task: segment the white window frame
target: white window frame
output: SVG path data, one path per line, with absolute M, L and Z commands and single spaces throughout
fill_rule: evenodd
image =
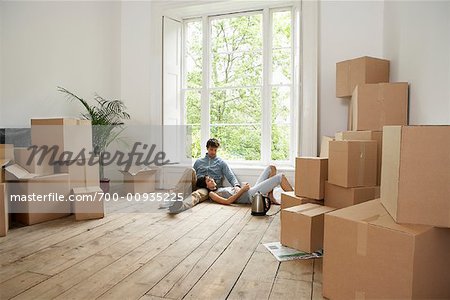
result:
M 293 166 L 295 158 L 298 154 L 298 126 L 299 122 L 298 118 L 299 106 L 298 104 L 300 79 L 299 72 L 299 64 L 300 56 L 298 44 L 299 28 L 299 21 L 300 15 L 296 6 L 270 8 L 266 7 L 244 12 L 229 12 L 215 16 L 206 14 L 202 15 L 198 17 L 183 19 L 183 28 L 182 55 L 183 59 L 182 70 L 182 86 L 181 97 L 183 111 L 182 116 L 182 124 L 186 124 L 185 101 L 185 95 L 186 91 L 201 90 L 201 150 L 209 138 L 210 126 L 210 112 L 209 108 L 210 98 L 210 91 L 216 88 L 210 86 L 211 54 L 210 48 L 211 44 L 210 35 L 211 21 L 226 16 L 234 16 L 254 14 L 261 14 L 263 25 L 263 46 L 262 50 L 263 58 L 263 74 L 261 90 L 262 103 L 261 142 L 261 159 L 256 161 L 231 160 L 231 164 L 248 165 L 276 163 L 278 165 Z M 290 94 L 291 107 L 290 122 L 291 126 L 290 139 L 290 147 L 289 160 L 281 161 L 273 161 L 271 158 L 271 127 L 272 123 L 271 112 L 271 91 L 272 87 L 281 87 L 284 86 L 290 87 L 291 95 Z M 273 13 L 282 11 L 291 11 L 291 83 L 287 84 L 274 84 L 271 82 L 272 68 L 272 45 Z M 187 23 L 194 20 L 202 20 L 202 26 L 203 40 L 202 83 L 201 88 L 187 88 L 186 83 L 185 60 L 185 32 Z M 237 87 L 229 87 L 234 89 L 246 87 L 235 86 Z

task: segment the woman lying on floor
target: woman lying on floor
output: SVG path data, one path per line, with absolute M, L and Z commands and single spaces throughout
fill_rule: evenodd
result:
M 206 176 L 197 177 L 197 188 L 206 188 L 209 192 L 209 198 L 218 203 L 228 205 L 233 203 L 246 204 L 251 204 L 253 196 L 258 192 L 262 194 L 267 194 L 273 203 L 276 203 L 273 197 L 273 189 L 279 185 L 285 191 L 294 191 L 284 174 L 276 174 L 276 166 L 267 166 L 259 177 L 255 185 L 252 187 L 247 183 L 239 189 L 235 187 L 228 187 L 218 188 L 213 178 Z

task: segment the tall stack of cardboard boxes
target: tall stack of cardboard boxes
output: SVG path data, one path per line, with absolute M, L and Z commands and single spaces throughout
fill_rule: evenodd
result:
M 6 236 L 9 228 L 9 212 L 7 198 L 7 187 L 5 183 L 5 167 L 14 157 L 14 150 L 13 145 L 9 144 L 0 144 L 0 237 Z
M 8 195 L 28 196 L 33 195 L 62 195 L 66 201 L 45 201 L 11 202 L 11 211 L 15 220 L 26 225 L 30 225 L 58 218 L 73 213 L 76 220 L 99 218 L 104 216 L 103 202 L 98 199 L 94 201 L 67 201 L 69 194 L 90 194 L 101 191 L 99 187 L 99 175 L 98 164 L 88 164 L 89 154 L 92 149 L 92 127 L 89 120 L 81 120 L 73 118 L 55 118 L 51 119 L 31 119 L 31 137 L 33 146 L 42 147 L 48 147 L 48 155 L 43 155 L 46 151 L 39 151 L 37 155 L 33 155 L 33 149 L 23 148 L 13 148 L 11 160 L 16 162 L 6 167 L 6 176 Z M 79 155 L 84 152 L 84 156 Z M 54 151 L 51 149 L 56 146 Z
M 367 79 L 383 80 L 382 76 L 372 73 L 383 72 L 390 63 L 370 58 L 362 58 L 337 64 L 337 97 L 352 94 L 349 117 L 349 127 L 354 131 L 338 133 L 329 144 L 329 177 L 325 189 L 325 204 L 341 209 L 325 214 L 323 278 L 323 296 L 332 299 L 370 299 L 377 298 L 388 299 L 450 298 L 450 287 L 447 274 L 450 267 L 450 174 L 450 126 L 407 126 L 408 88 L 407 83 L 368 83 Z M 354 66 L 365 62 L 366 66 Z M 360 75 L 353 75 L 353 69 Z M 345 83 L 349 89 L 341 87 Z

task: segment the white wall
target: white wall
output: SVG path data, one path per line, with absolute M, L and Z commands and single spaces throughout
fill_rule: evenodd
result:
M 323 135 L 333 136 L 338 131 L 347 131 L 348 100 L 336 98 L 335 93 L 335 68 L 336 62 L 362 56 L 368 56 L 383 57 L 383 11 L 384 3 L 380 1 L 321 1 L 319 11 L 319 126 L 319 137 Z
M 385 5 L 384 20 L 384 52 L 386 57 L 391 60 L 391 81 L 406 81 L 410 83 L 410 124 L 414 125 L 423 124 L 450 124 L 450 1 L 434 2 L 430 1 L 416 2 L 387 1 Z
M 26 126 L 30 124 L 29 118 L 34 117 L 77 116 L 82 108 L 76 103 L 67 103 L 62 95 L 56 91 L 56 86 L 62 86 L 86 98 L 92 97 L 95 92 L 103 96 L 117 98 L 120 94 L 120 31 L 120 3 L 114 2 L 7 2 L 1 1 L 1 8 L 1 97 L 0 126 Z

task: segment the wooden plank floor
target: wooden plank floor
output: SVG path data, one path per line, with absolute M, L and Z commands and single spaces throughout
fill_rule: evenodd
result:
M 105 219 L 75 222 L 72 216 L 36 225 L 11 229 L 7 237 L 0 238 L 0 299 L 218 299 L 323 299 L 321 293 L 321 260 L 294 261 L 279 263 L 261 244 L 279 240 L 280 215 L 261 217 L 251 217 L 249 206 L 225 206 L 207 202 L 199 204 L 191 210 L 174 216 L 168 215 L 165 210 L 143 212 L 142 207 L 128 202 L 117 203 L 109 202 Z M 280 207 L 273 207 L 270 212 L 276 212 Z

